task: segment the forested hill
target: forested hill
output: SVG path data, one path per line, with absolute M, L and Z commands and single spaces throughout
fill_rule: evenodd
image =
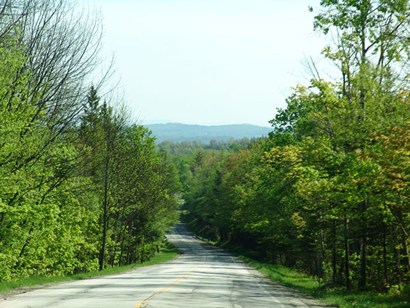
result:
M 194 125 L 175 123 L 169 123 L 165 124 L 158 124 L 146 125 L 146 127 L 152 131 L 153 135 L 157 138 L 157 142 L 168 141 L 174 142 L 193 141 L 200 141 L 206 143 L 212 140 L 221 141 L 226 141 L 232 139 L 253 138 L 267 136 L 272 129 L 268 127 L 263 127 L 254 125 L 246 124 L 222 125 L 212 126 Z

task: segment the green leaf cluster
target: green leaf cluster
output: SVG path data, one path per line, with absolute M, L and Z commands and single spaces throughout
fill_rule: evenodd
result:
M 175 171 L 162 154 L 158 152 L 149 131 L 143 127 L 130 123 L 124 115 L 106 102 L 101 101 L 96 89 L 92 86 L 87 93 L 83 73 L 87 71 L 93 59 L 85 57 L 91 45 L 76 45 L 68 39 L 82 36 L 81 23 L 69 24 L 74 20 L 57 18 L 65 8 L 62 2 L 36 1 L 8 1 L 0 5 L 0 79 L 0 282 L 35 276 L 59 276 L 144 261 L 153 256 L 163 244 L 164 233 L 176 220 L 177 193 L 178 188 Z M 41 44 L 51 39 L 65 41 L 68 45 L 53 44 L 46 48 Z M 45 23 L 39 28 L 29 28 L 40 21 Z M 92 39 L 82 35 L 84 42 L 91 44 Z M 67 65 L 60 65 L 61 58 L 65 60 Z M 74 29 L 71 34 L 61 30 Z
M 208 155 L 192 162 L 193 174 L 187 186 L 186 201 L 187 219 L 201 231 L 217 240 L 242 245 L 252 254 L 273 263 L 284 264 L 318 277 L 318 281 L 328 287 L 363 290 L 370 289 L 385 291 L 394 286 L 401 288 L 410 282 L 409 234 L 410 222 L 409 186 L 410 168 L 409 127 L 410 109 L 408 74 L 409 41 L 403 38 L 409 30 L 410 7 L 408 1 L 347 0 L 343 1 L 321 1 L 321 10 L 316 15 L 314 25 L 317 30 L 334 35 L 335 45 L 324 49 L 324 55 L 339 68 L 340 78 L 332 82 L 314 77 L 307 86 L 297 86 L 287 101 L 287 107 L 279 110 L 272 121 L 273 131 L 267 139 L 262 139 L 245 149 L 240 149 L 227 155 Z

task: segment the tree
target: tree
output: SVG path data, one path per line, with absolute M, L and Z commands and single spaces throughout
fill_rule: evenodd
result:
M 359 148 L 363 151 L 369 136 L 369 132 L 375 129 L 373 123 L 380 119 L 374 117 L 375 113 L 369 114 L 380 108 L 393 107 L 389 102 L 393 99 L 382 100 L 385 105 L 372 101 L 376 96 L 378 100 L 387 93 L 391 92 L 392 88 L 401 80 L 400 76 L 401 72 L 395 72 L 395 65 L 408 62 L 409 46 L 407 40 L 403 40 L 402 34 L 409 32 L 409 25 L 410 9 L 408 0 L 398 1 L 373 1 L 369 0 L 347 1 L 332 1 L 322 0 L 321 4 L 326 10 L 315 17 L 315 28 L 322 31 L 326 34 L 334 28 L 339 38 L 335 51 L 328 47 L 324 51 L 325 55 L 338 64 L 342 75 L 342 94 L 351 104 L 350 108 L 359 111 L 357 117 L 357 127 L 362 136 L 359 135 L 358 144 Z M 361 233 L 360 248 L 360 273 L 359 288 L 363 290 L 366 286 L 366 264 L 367 234 L 364 226 Z M 362 216 L 361 222 L 365 227 L 366 223 L 365 213 L 369 205 L 369 200 L 366 198 L 359 202 L 359 210 Z M 373 80 L 377 81 L 376 86 Z M 356 104 L 357 108 L 352 104 Z
M 271 123 L 274 128 L 268 140 L 260 142 L 260 146 L 224 156 L 210 155 L 192 157 L 192 179 L 187 187 L 186 206 L 190 213 L 191 223 L 211 231 L 207 233 L 220 241 L 222 237 L 217 232 L 228 228 L 229 239 L 243 245 L 254 255 L 291 266 L 317 276 L 327 286 L 343 286 L 347 289 L 386 289 L 389 285 L 406 283 L 409 273 L 409 214 L 406 207 L 408 190 L 407 145 L 408 120 L 410 112 L 408 101 L 408 72 L 409 43 L 407 39 L 409 27 L 409 1 L 393 1 L 349 0 L 343 1 L 323 0 L 315 19 L 315 28 L 327 34 L 331 33 L 336 39 L 336 45 L 324 49 L 323 54 L 340 68 L 340 77 L 331 82 L 318 78 L 312 79 L 308 86 L 297 86 L 287 101 L 287 107 L 279 110 Z

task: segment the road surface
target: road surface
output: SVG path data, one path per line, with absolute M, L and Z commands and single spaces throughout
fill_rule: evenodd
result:
M 270 282 L 236 258 L 218 249 L 209 246 L 194 237 L 181 224 L 173 228 L 168 238 L 184 253 L 173 261 L 153 266 L 144 267 L 122 274 L 59 284 L 6 298 L 0 299 L 0 307 L 9 308 L 34 308 L 41 307 L 64 308 L 107 308 L 180 307 L 184 308 L 215 307 L 227 308 L 246 307 L 315 307 L 324 306 L 319 302 L 305 297 L 292 290 Z

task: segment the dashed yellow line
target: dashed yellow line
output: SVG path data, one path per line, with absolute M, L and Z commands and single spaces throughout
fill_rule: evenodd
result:
M 146 303 L 147 302 L 157 295 L 163 293 L 168 292 L 168 291 L 171 287 L 176 285 L 178 284 L 194 272 L 190 272 L 176 279 L 167 285 L 163 288 L 155 292 L 146 298 L 135 305 L 134 308 L 143 308 Z

